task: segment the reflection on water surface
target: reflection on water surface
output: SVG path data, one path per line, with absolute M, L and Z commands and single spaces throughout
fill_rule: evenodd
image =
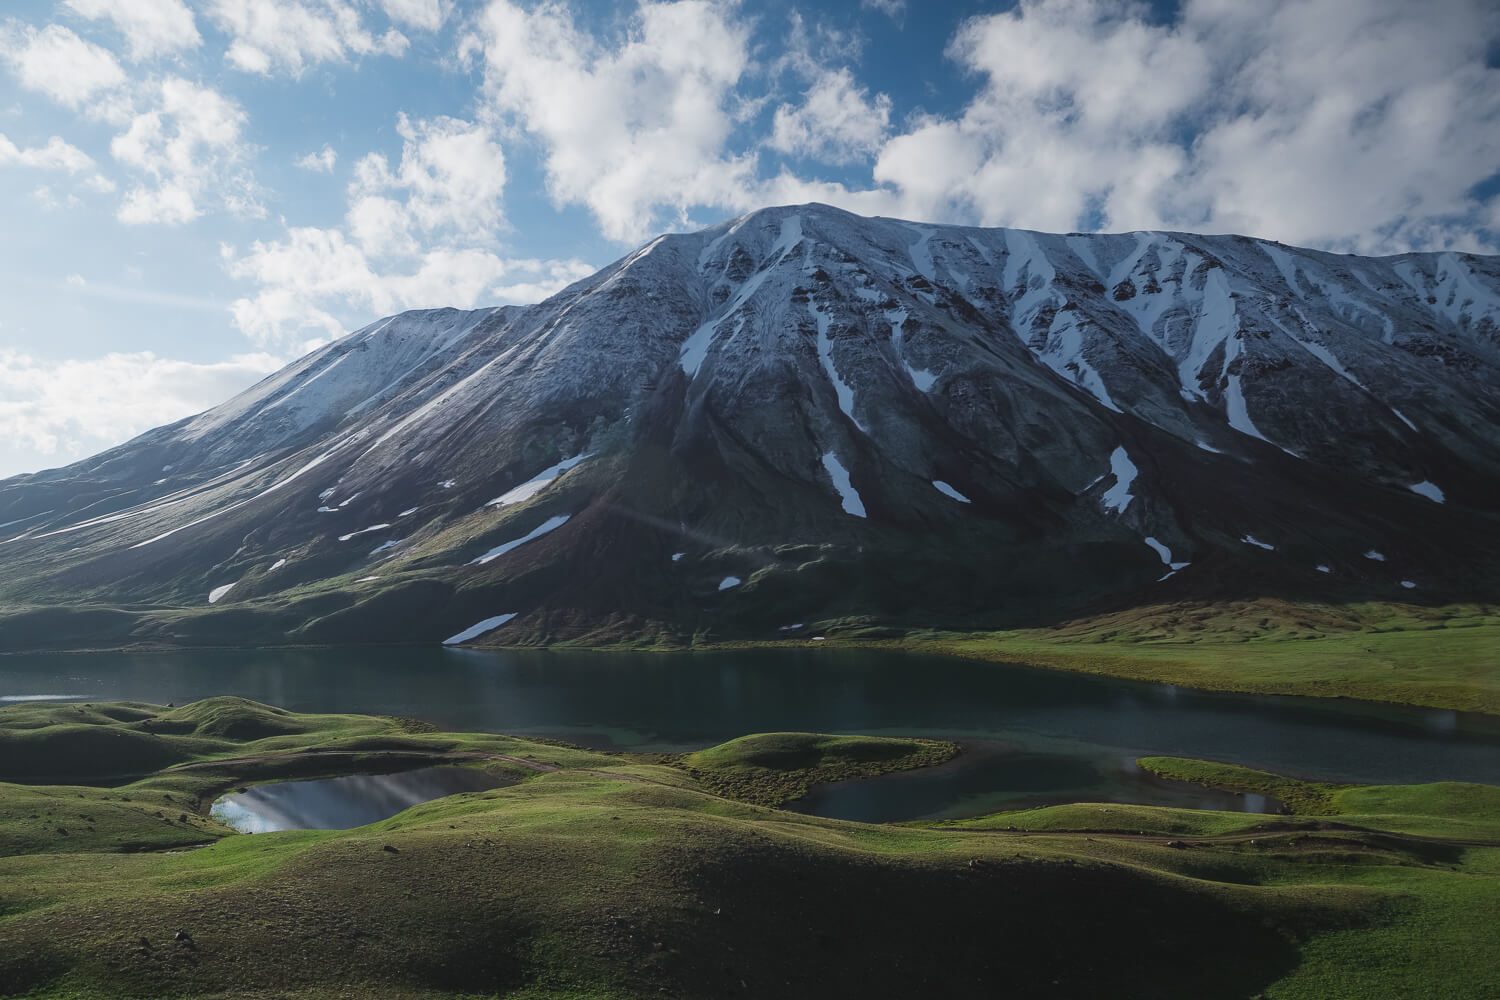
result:
M 514 783 L 471 767 L 435 767 L 393 774 L 347 776 L 328 779 L 268 783 L 223 796 L 212 805 L 212 817 L 245 834 L 302 829 L 346 829 L 383 820 L 419 803 L 452 794 L 484 790 Z
M 0 657 L 0 699 L 62 694 L 86 701 L 129 700 L 182 703 L 211 695 L 234 694 L 304 712 L 357 712 L 418 717 L 445 729 L 556 737 L 604 749 L 693 750 L 756 732 L 795 731 L 934 737 L 1004 746 L 1006 755 L 964 757 L 950 770 L 828 790 L 820 800 L 841 816 L 876 807 L 855 802 L 888 795 L 912 816 L 1092 799 L 1158 802 L 1203 792 L 1155 787 L 1122 763 L 1148 754 L 1204 758 L 1320 780 L 1409 784 L 1450 779 L 1500 784 L 1500 719 L 1347 701 L 1222 694 L 917 653 L 797 648 L 670 654 L 568 651 L 482 651 L 419 647 L 223 650 L 161 654 L 16 655 Z

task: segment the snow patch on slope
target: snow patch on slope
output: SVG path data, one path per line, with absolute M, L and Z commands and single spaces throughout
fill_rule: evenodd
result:
M 772 271 L 802 239 L 801 215 L 793 214 L 782 220 L 780 236 L 770 251 L 777 256 L 774 265 L 762 267 L 744 282 L 726 309 L 703 322 L 694 333 L 685 340 L 680 349 L 679 362 L 683 370 L 690 378 L 696 376 L 711 346 L 716 331 L 720 323 L 739 309 L 758 289 Z
M 1115 482 L 1100 500 L 1104 509 L 1122 513 L 1134 498 L 1129 490 L 1138 474 L 1138 470 L 1123 447 L 1117 447 L 1110 455 L 1111 471 L 1115 478 Z
M 867 429 L 854 414 L 854 392 L 852 387 L 840 378 L 832 356 L 832 341 L 826 334 L 830 323 L 830 317 L 818 307 L 816 303 L 809 301 L 808 308 L 816 323 L 817 333 L 817 352 L 822 366 L 835 391 L 839 408 L 862 432 L 868 433 Z
M 853 486 L 849 473 L 838 459 L 835 453 L 830 451 L 822 455 L 822 462 L 840 496 L 842 509 L 851 515 L 863 518 L 867 517 L 866 510 L 861 498 Z
M 931 483 L 938 491 L 961 503 L 971 503 L 970 499 L 965 496 L 945 481 L 935 480 Z
M 1142 540 L 1157 553 L 1163 564 L 1175 571 L 1190 565 L 1187 561 L 1174 562 L 1171 557 L 1171 552 L 1169 548 L 1154 537 L 1148 536 Z
M 1424 481 L 1408 486 L 1409 490 L 1438 503 L 1445 503 L 1445 494 L 1440 488 L 1430 481 Z
M 443 645 L 452 645 L 459 644 L 478 637 L 507 623 L 516 617 L 518 613 L 506 613 L 486 619 L 444 640 Z
M 514 487 L 500 496 L 487 502 L 484 506 L 506 506 L 522 502 L 531 498 L 541 491 L 555 479 L 594 455 L 590 452 L 581 454 L 557 463 L 543 470 L 530 479 Z
M 521 545 L 540 537 L 560 527 L 570 519 L 571 515 L 558 515 L 550 518 L 524 536 L 502 544 L 493 548 L 484 554 L 470 561 L 470 565 L 485 564 L 514 549 Z
M 388 523 L 380 523 L 382 524 L 372 525 L 360 530 L 342 535 L 338 537 L 338 541 L 348 541 L 357 536 L 368 533 L 383 530 L 392 526 Z

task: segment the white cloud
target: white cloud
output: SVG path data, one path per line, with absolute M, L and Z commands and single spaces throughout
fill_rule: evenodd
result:
M 180 78 L 168 77 L 155 87 L 154 108 L 133 116 L 127 129 L 112 140 L 111 153 L 117 161 L 149 177 L 127 193 L 116 214 L 122 222 L 180 224 L 204 213 L 206 204 L 220 206 L 238 215 L 255 216 L 262 214 L 253 180 L 243 165 L 252 151 L 241 135 L 246 116 L 236 103 L 215 91 Z
M 306 154 L 295 161 L 297 166 L 311 171 L 332 173 L 337 159 L 337 154 L 330 146 L 325 144 L 319 152 Z
M 267 75 L 278 69 L 298 77 L 309 63 L 346 61 L 350 55 L 401 55 L 408 46 L 408 38 L 392 27 L 378 37 L 366 28 L 359 8 L 346 0 L 214 0 L 208 8 L 209 15 L 232 40 L 225 58 L 240 70 Z M 421 12 L 425 4 L 406 2 L 394 6 Z
M 351 189 L 351 225 L 367 250 L 375 254 L 410 251 L 413 232 L 433 233 L 442 232 L 470 239 L 488 240 L 503 221 L 503 194 L 506 181 L 505 156 L 488 127 L 446 117 L 417 122 L 400 113 L 396 130 L 403 139 L 402 157 L 395 172 L 382 155 L 370 153 L 357 163 Z M 405 195 L 404 203 L 391 200 L 390 194 Z
M 32 191 L 32 198 L 43 211 L 52 211 L 62 208 L 77 208 L 83 203 L 75 194 L 69 194 L 60 197 L 49 185 L 40 185 Z
M 82 288 L 87 285 L 86 279 L 83 278 L 81 274 L 71 273 L 66 277 L 66 282 L 69 287 Z
M 889 126 L 891 102 L 888 96 L 879 93 L 871 100 L 866 89 L 858 85 L 847 68 L 822 71 L 808 89 L 800 107 L 783 104 L 776 111 L 769 146 L 780 151 L 836 164 L 852 163 L 878 152 Z
M 116 214 L 119 221 L 132 225 L 147 224 L 178 225 L 190 222 L 201 214 L 195 202 L 193 193 L 186 185 L 175 183 L 164 183 L 154 188 L 138 187 L 128 192 L 118 207 Z
M 0 165 L 12 164 L 43 169 L 58 169 L 73 173 L 92 167 L 95 163 L 86 153 L 57 136 L 52 136 L 43 147 L 19 148 L 4 134 L 0 132 Z
M 233 312 L 237 326 L 258 344 L 289 344 L 338 337 L 347 327 L 341 316 L 353 311 L 366 317 L 407 308 L 536 301 L 595 270 L 579 260 L 550 261 L 508 258 L 496 253 L 496 233 L 504 226 L 503 197 L 507 174 L 504 153 L 488 126 L 447 117 L 419 121 L 402 114 L 397 118 L 397 131 L 403 140 L 401 158 L 394 168 L 383 155 L 371 153 L 357 161 L 348 190 L 348 208 L 342 228 L 289 227 L 284 239 L 254 242 L 246 253 L 223 247 L 224 264 L 232 277 L 255 283 L 257 290 L 235 302 Z
M 225 361 L 204 364 L 161 358 L 150 352 L 113 353 L 97 358 L 54 361 L 0 348 L 0 441 L 6 441 L 11 454 L 1 455 L 14 470 L 79 459 L 149 429 L 216 405 L 282 364 L 281 359 L 265 354 L 240 354 Z
M 628 241 L 648 235 L 660 224 L 662 208 L 680 223 L 694 205 L 743 204 L 745 191 L 753 185 L 754 155 L 730 155 L 725 147 L 736 122 L 729 109 L 735 98 L 733 91 L 749 63 L 747 26 L 733 19 L 734 6 L 695 0 L 672 3 L 642 3 L 616 45 L 606 45 L 578 27 L 565 7 L 549 3 L 528 11 L 507 0 L 494 0 L 480 19 L 479 35 L 464 46 L 482 50 L 485 76 L 484 92 L 491 112 L 520 127 L 541 145 L 549 192 L 556 203 L 587 204 L 608 238 Z
M 875 10 L 897 20 L 902 19 L 906 10 L 906 0 L 859 0 L 862 8 Z
M 1246 232 L 1314 246 L 1372 252 L 1451 246 L 1486 248 L 1485 222 L 1500 210 L 1468 195 L 1500 163 L 1500 71 L 1485 66 L 1485 42 L 1500 32 L 1500 7 L 1469 0 L 1418 6 L 1399 0 L 1184 0 L 1176 20 L 1162 21 L 1143 1 L 1025 0 L 1008 12 L 971 18 L 959 26 L 947 53 L 976 85 L 971 97 L 956 114 L 910 116 L 893 131 L 891 105 L 848 70 L 824 66 L 829 46 L 810 42 L 806 25 L 794 13 L 792 36 L 768 64 L 751 62 L 742 10 L 732 3 L 643 1 L 619 33 L 585 31 L 561 1 L 525 9 L 512 0 L 493 0 L 460 50 L 483 58 L 485 110 L 538 148 L 553 202 L 586 206 L 611 240 L 638 241 L 704 207 L 731 211 L 812 197 L 866 213 L 1049 230 L 1164 228 Z M 754 153 L 759 147 L 840 166 L 870 163 L 870 184 L 862 188 L 788 171 L 766 178 Z M 779 104 L 767 134 L 745 138 L 742 129 L 788 71 L 810 81 L 801 102 Z M 352 229 L 393 247 L 402 240 L 388 204 L 362 205 Z
M 259 345 L 286 344 L 306 337 L 310 331 L 323 341 L 341 335 L 348 327 L 335 313 L 348 309 L 381 315 L 409 308 L 448 306 L 466 308 L 482 304 L 536 301 L 593 272 L 594 268 L 580 261 L 507 260 L 488 250 L 473 248 L 428 250 L 409 261 L 380 268 L 337 229 L 289 228 L 286 240 L 253 243 L 246 255 L 224 247 L 225 266 L 233 278 L 253 281 L 260 287 L 253 295 L 237 300 L 232 308 L 237 326 Z
M 23 87 L 42 93 L 71 108 L 78 109 L 95 96 L 125 83 L 126 75 L 111 53 L 98 45 L 84 40 L 65 27 L 51 24 L 40 30 L 28 25 L 8 24 L 0 33 L 0 53 L 11 65 Z
M 1411 5 L 1399 0 L 1228 3 L 1223 0 L 1187 0 L 1178 23 L 1150 24 L 1145 6 L 1066 0 L 1024 0 L 1014 11 L 971 19 L 957 32 L 949 54 L 984 83 L 957 117 L 920 119 L 881 148 L 872 177 L 897 192 L 905 215 L 1062 231 L 1080 228 L 1167 228 L 1246 232 L 1311 245 L 1372 252 L 1483 242 L 1471 225 L 1456 220 L 1479 212 L 1466 193 L 1500 163 L 1500 73 L 1485 67 L 1485 40 L 1500 30 L 1500 9 L 1479 4 Z
M 437 31 L 446 19 L 451 9 L 451 4 L 443 0 L 380 0 L 380 4 L 390 19 L 416 29 L 428 31 Z
M 970 19 L 951 43 L 950 53 L 964 68 L 985 78 L 980 90 L 956 119 L 923 119 L 882 149 L 873 176 L 900 189 L 907 210 L 926 218 L 964 218 L 990 225 L 1013 224 L 1058 232 L 1081 227 L 1094 206 L 1102 205 L 1110 224 L 1129 214 L 1148 227 L 1161 224 L 1154 200 L 1162 182 L 1178 170 L 1184 158 L 1170 130 L 1208 87 L 1211 77 L 1210 55 L 1179 31 L 1147 25 L 1142 8 L 1132 4 L 1105 5 L 1077 0 L 1032 0 L 1007 13 Z
M 1477 211 L 1467 192 L 1500 164 L 1500 71 L 1485 66 L 1486 44 L 1500 33 L 1500 7 L 1490 4 L 1441 3 L 1413 5 L 1394 0 L 1366 0 L 1362 4 L 1273 4 L 1263 20 L 1201 1 L 1187 10 L 1186 27 L 1228 67 L 1230 90 L 1246 107 L 1218 113 L 1195 146 L 1189 191 L 1195 200 L 1210 206 L 1202 225 L 1363 252 L 1386 252 L 1477 243 L 1470 224 L 1458 220 Z
M 126 38 L 132 60 L 140 61 L 199 46 L 202 40 L 196 28 L 193 14 L 182 0 L 66 0 L 65 6 L 84 18 L 95 20 L 107 17 Z

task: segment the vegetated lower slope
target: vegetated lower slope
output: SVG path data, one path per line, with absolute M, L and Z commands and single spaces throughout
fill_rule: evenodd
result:
M 483 644 L 776 638 L 807 634 L 799 626 L 848 620 L 894 628 L 1013 628 L 1150 603 L 1274 598 L 1300 604 L 1403 603 L 1433 607 L 1494 599 L 1500 579 L 1500 258 L 1451 253 L 1352 258 L 1240 237 L 1155 233 L 1064 236 L 867 219 L 814 205 L 762 210 L 698 233 L 664 236 L 539 305 L 478 311 L 434 310 L 393 316 L 319 350 L 221 406 L 67 468 L 0 482 L 0 644 L 12 649 L 145 643 L 467 641 Z
M 1257 816 L 1093 803 L 993 816 L 932 829 L 827 821 L 715 796 L 680 767 L 502 736 L 440 733 L 404 720 L 297 715 L 232 698 L 171 710 L 145 704 L 0 708 L 0 732 L 8 740 L 116 729 L 144 735 L 184 762 L 120 785 L 0 785 L 0 997 L 588 997 L 871 996 L 1246 997 L 1482 998 L 1500 971 L 1493 913 L 1500 867 L 1500 803 L 1487 785 L 1337 788 L 1312 816 Z M 205 815 L 212 796 L 234 785 L 283 777 L 390 769 L 393 758 L 455 761 L 526 777 L 512 787 L 436 800 L 360 829 L 235 836 Z M 773 733 L 701 751 L 689 766 L 732 779 L 749 766 L 795 781 L 832 760 L 880 767 L 900 746 L 857 738 Z M 1202 762 L 1159 760 L 1151 765 L 1218 786 L 1270 779 L 1285 793 L 1292 780 Z
M 1371 603 L 1336 606 L 1274 599 L 1216 601 L 1197 599 L 1119 609 L 1038 628 L 979 632 L 917 631 L 895 644 L 1002 662 L 1014 662 L 1212 690 L 1350 698 L 1495 714 L 1500 712 L 1500 615 L 1493 606 L 1464 604 L 1433 607 Z M 853 643 L 881 630 L 851 625 L 839 631 Z

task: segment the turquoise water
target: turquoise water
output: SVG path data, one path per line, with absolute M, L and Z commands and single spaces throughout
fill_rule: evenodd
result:
M 1449 712 L 1335 701 L 1221 694 L 923 654 L 837 650 L 757 650 L 672 654 L 553 651 L 492 652 L 421 647 L 344 647 L 327 649 L 206 651 L 159 654 L 110 653 L 0 656 L 0 699 L 47 697 L 168 703 L 230 693 L 304 712 L 359 712 L 414 716 L 448 729 L 557 737 L 604 749 L 691 750 L 757 731 L 809 731 L 941 737 L 973 745 L 955 766 L 823 790 L 803 807 L 846 818 L 904 819 L 1049 802 L 1107 799 L 1185 805 L 1212 800 L 1197 789 L 1166 785 L 1140 775 L 1130 762 L 1142 755 L 1175 755 L 1228 761 L 1309 778 L 1384 783 L 1462 780 L 1500 784 L 1500 719 Z

